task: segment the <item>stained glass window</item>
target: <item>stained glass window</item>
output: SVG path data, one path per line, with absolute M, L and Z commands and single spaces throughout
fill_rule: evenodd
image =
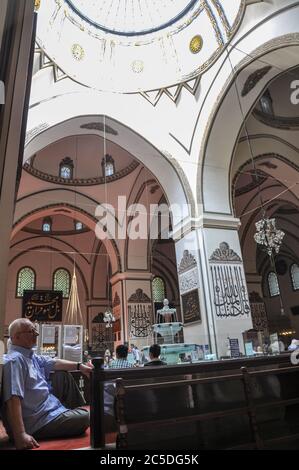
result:
M 103 175 L 106 177 L 111 176 L 115 173 L 115 165 L 114 160 L 112 156 L 108 154 L 106 154 L 102 160 L 101 164 L 102 166 Z
M 34 270 L 29 267 L 24 267 L 18 272 L 17 281 L 17 294 L 18 298 L 23 296 L 23 291 L 26 290 L 34 290 L 35 288 L 35 274 Z
M 63 298 L 67 298 L 69 297 L 70 287 L 70 275 L 69 273 L 66 269 L 60 268 L 55 271 L 53 279 L 53 290 L 60 291 L 64 292 L 63 293 Z
M 73 173 L 74 165 L 73 161 L 70 157 L 66 157 L 60 162 L 59 169 L 59 176 L 64 179 L 72 179 L 73 177 Z
M 155 277 L 153 280 L 152 284 L 153 294 L 153 301 L 156 302 L 163 302 L 163 301 L 165 298 L 165 287 L 163 279 L 159 277 Z
M 50 218 L 46 218 L 43 220 L 42 231 L 45 232 L 50 232 L 52 227 L 52 220 Z
M 105 168 L 105 176 L 109 176 L 113 175 L 114 171 L 114 167 L 112 163 L 106 163 Z
M 75 224 L 75 230 L 77 231 L 81 231 L 83 229 L 83 225 L 82 222 L 76 221 Z
M 273 112 L 273 102 L 269 91 L 268 89 L 260 99 L 260 103 L 262 111 L 267 114 L 271 115 L 275 114 Z
M 292 285 L 294 290 L 299 290 L 299 267 L 297 264 L 293 264 L 291 267 L 291 273 Z
M 271 297 L 278 296 L 280 293 L 279 285 L 277 276 L 274 272 L 270 272 L 268 275 L 268 282 L 269 292 Z
M 63 165 L 62 167 L 61 165 L 60 172 L 60 177 L 66 179 L 71 179 L 71 175 L 72 171 L 70 167 L 65 165 Z

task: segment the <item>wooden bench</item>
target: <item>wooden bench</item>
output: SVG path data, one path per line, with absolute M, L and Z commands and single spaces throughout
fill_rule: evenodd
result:
M 103 359 L 94 359 L 95 370 L 92 375 L 91 400 L 91 447 L 105 448 L 105 433 L 112 430 L 105 427 L 104 410 L 104 382 L 115 381 L 115 409 L 117 432 L 116 447 L 120 449 L 171 449 L 266 448 L 276 443 L 281 443 L 299 438 L 297 431 L 299 424 L 299 367 L 292 366 L 288 355 L 281 356 L 220 361 L 197 364 L 134 369 L 102 370 Z

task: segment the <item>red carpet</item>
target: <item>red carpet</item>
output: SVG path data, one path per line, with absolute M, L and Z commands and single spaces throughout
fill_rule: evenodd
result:
M 39 441 L 40 447 L 33 450 L 69 450 L 83 448 L 90 447 L 90 428 L 88 428 L 84 435 L 78 437 L 63 439 L 55 439 Z
M 33 450 L 71 450 L 85 448 L 90 448 L 90 429 L 89 427 L 84 435 L 78 437 L 63 439 L 55 439 L 39 441 L 40 447 Z M 14 446 L 8 442 L 8 438 L 0 420 L 0 449 L 14 449 Z M 116 441 L 116 435 L 113 433 L 106 435 L 106 442 L 110 444 Z
M 90 429 L 89 427 L 83 436 L 75 437 L 74 438 L 50 440 L 39 441 L 40 447 L 33 450 L 71 450 L 85 448 L 90 448 Z M 113 433 L 106 436 L 106 442 L 111 443 L 115 442 L 117 436 Z

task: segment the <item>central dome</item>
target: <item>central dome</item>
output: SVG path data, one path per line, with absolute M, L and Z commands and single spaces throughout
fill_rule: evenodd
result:
M 196 78 L 210 67 L 223 51 L 240 26 L 245 8 L 245 0 L 49 0 L 39 3 L 36 42 L 46 54 L 66 75 L 85 86 L 99 90 L 126 93 L 155 90 L 177 85 Z
M 91 25 L 96 27 L 107 33 L 132 36 L 148 34 L 166 28 L 184 17 L 187 12 L 196 4 L 197 0 L 182 0 L 178 1 L 170 0 L 120 0 L 116 1 L 106 0 L 99 1 L 91 0 L 66 0 L 66 2 L 72 10 Z

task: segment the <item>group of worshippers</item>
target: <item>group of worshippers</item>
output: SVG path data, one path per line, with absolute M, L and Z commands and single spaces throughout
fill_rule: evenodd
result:
M 141 365 L 141 355 L 140 351 L 136 345 L 132 344 L 131 347 L 131 351 L 133 358 L 134 363 L 128 360 L 129 348 L 127 344 L 119 344 L 116 349 L 116 356 L 111 360 L 106 360 L 105 362 L 107 367 L 114 369 L 119 368 L 128 368 L 137 367 Z M 149 361 L 144 364 L 144 366 L 155 366 L 166 365 L 168 364 L 160 359 L 161 349 L 160 345 L 154 343 L 149 349 Z M 104 356 L 110 356 L 110 352 L 106 352 Z

